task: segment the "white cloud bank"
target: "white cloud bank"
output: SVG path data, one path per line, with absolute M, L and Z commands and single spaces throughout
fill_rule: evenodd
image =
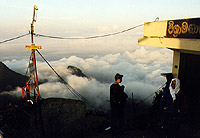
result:
M 160 73 L 167 72 L 171 72 L 172 56 L 172 51 L 166 49 L 160 48 L 152 50 L 145 47 L 141 47 L 137 49 L 130 52 L 126 51 L 122 53 L 110 54 L 103 56 L 95 56 L 91 58 L 81 58 L 77 56 L 71 56 L 68 58 L 64 58 L 54 61 L 49 62 L 59 74 L 77 91 L 83 96 L 88 99 L 91 103 L 99 107 L 103 107 L 104 109 L 109 107 L 109 102 L 106 101 L 109 100 L 109 86 L 113 83 L 115 74 L 119 73 L 124 75 L 122 84 L 126 85 L 125 90 L 128 95 L 129 95 L 130 99 L 133 92 L 134 94 L 134 98 L 138 101 L 145 98 L 157 90 L 161 85 L 165 83 L 165 78 L 160 75 Z M 44 83 L 39 86 L 40 92 L 42 98 L 55 97 L 71 98 L 75 98 L 70 92 L 64 84 L 60 83 L 58 78 L 45 62 L 38 61 L 37 63 L 39 79 L 47 79 L 48 83 Z M 5 61 L 4 63 L 13 69 L 19 71 L 24 72 L 27 65 L 27 60 L 13 60 L 11 61 Z M 89 79 L 75 76 L 70 74 L 70 71 L 66 68 L 70 65 L 76 66 L 81 69 L 83 73 L 92 78 L 93 79 Z M 22 92 L 18 89 L 17 89 L 18 93 Z M 152 98 L 150 98 L 148 102 L 151 102 Z

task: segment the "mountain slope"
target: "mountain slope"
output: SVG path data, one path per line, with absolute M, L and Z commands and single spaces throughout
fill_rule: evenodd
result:
M 5 64 L 0 61 L 0 92 L 5 91 L 9 91 L 14 89 L 18 86 L 22 87 L 23 85 L 24 87 L 25 83 L 28 79 L 29 78 L 25 76 L 15 72 L 9 69 Z

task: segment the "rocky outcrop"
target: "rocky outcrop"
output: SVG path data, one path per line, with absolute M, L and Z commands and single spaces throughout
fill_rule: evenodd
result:
M 84 77 L 88 78 L 80 69 L 74 66 L 68 66 L 68 68 L 71 72 L 72 75 L 75 75 L 79 77 Z

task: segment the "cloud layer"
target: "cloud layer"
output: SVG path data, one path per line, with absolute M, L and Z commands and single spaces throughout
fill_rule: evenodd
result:
M 139 47 L 138 49 L 131 51 L 126 51 L 122 53 L 109 54 L 102 56 L 97 55 L 89 58 L 83 58 L 76 56 L 71 56 L 67 58 L 63 58 L 55 61 L 51 61 L 50 63 L 59 74 L 78 92 L 83 96 L 88 99 L 91 103 L 97 106 L 105 109 L 109 109 L 109 102 L 106 101 L 109 100 L 109 89 L 110 85 L 114 82 L 114 76 L 116 73 L 120 73 L 124 75 L 122 84 L 126 86 L 125 90 L 131 99 L 132 92 L 137 102 L 145 98 L 157 90 L 161 85 L 165 83 L 165 78 L 159 75 L 160 73 L 167 72 L 171 72 L 172 56 L 172 51 L 162 48 L 152 49 L 144 47 Z M 64 84 L 60 82 L 58 77 L 54 73 L 48 66 L 45 62 L 39 61 L 37 63 L 39 79 L 43 80 L 45 79 L 49 81 L 40 85 L 40 93 L 42 98 L 54 97 L 75 98 L 71 92 L 67 88 Z M 21 73 L 25 72 L 27 64 L 27 60 L 13 60 L 3 62 L 12 69 Z M 90 77 L 90 79 L 75 76 L 70 74 L 70 70 L 66 69 L 70 65 L 76 66 L 81 69 L 83 73 Z M 145 102 L 152 103 L 152 97 Z M 20 93 L 19 89 L 15 90 Z

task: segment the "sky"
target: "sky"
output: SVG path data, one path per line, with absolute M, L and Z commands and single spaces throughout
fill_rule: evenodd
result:
M 82 37 L 106 34 L 124 30 L 144 23 L 154 21 L 158 16 L 160 20 L 166 20 L 198 17 L 200 1 L 198 0 L 175 0 L 150 0 L 104 0 L 75 0 L 71 1 L 61 0 L 58 1 L 54 0 L 1 0 L 0 9 L 0 15 L 1 19 L 0 26 L 0 42 L 29 32 L 33 14 L 33 6 L 37 5 L 38 9 L 37 14 L 37 20 L 35 24 L 35 33 L 42 34 L 65 37 Z M 38 37 L 33 40 L 36 45 L 42 45 L 44 54 L 50 58 L 57 55 L 57 59 L 61 59 L 64 55 L 69 57 L 72 54 L 78 54 L 82 57 L 88 55 L 88 53 L 95 55 L 101 53 L 110 54 L 108 53 L 123 52 L 133 49 L 133 45 L 137 45 L 137 39 L 143 35 L 143 26 L 124 34 L 100 39 L 86 40 L 53 40 L 51 39 Z M 30 35 L 20 39 L 0 45 L 0 60 L 9 60 L 13 58 L 21 58 L 24 54 L 24 58 L 29 54 L 28 50 L 24 48 L 24 44 L 30 44 Z M 115 50 L 111 47 L 115 45 Z M 65 55 L 63 51 L 67 51 Z
M 123 83 L 129 96 L 133 91 L 138 99 L 142 99 L 154 92 L 165 82 L 164 77 L 160 76 L 160 73 L 167 72 L 171 72 L 173 52 L 169 49 L 163 48 L 144 46 L 139 46 L 136 41 L 143 36 L 143 26 L 137 28 L 121 34 L 107 37 L 85 40 L 62 40 L 39 37 L 34 37 L 34 43 L 43 47 L 40 51 L 43 55 L 71 85 L 89 99 L 95 99 L 94 103 L 101 106 L 103 100 L 109 99 L 109 86 L 114 80 L 113 78 L 116 73 L 120 73 L 124 75 Z M 200 1 L 198 0 L 139 0 L 71 0 L 72 1 L 60 0 L 1 0 L 0 9 L 0 42 L 29 32 L 33 14 L 33 6 L 37 5 L 38 8 L 36 22 L 34 23 L 35 33 L 63 37 L 84 37 L 114 33 L 148 22 L 154 21 L 158 16 L 160 20 L 167 20 L 189 18 L 194 18 L 199 16 L 200 10 Z M 8 67 L 21 74 L 25 74 L 30 54 L 30 49 L 25 49 L 25 45 L 30 44 L 30 35 L 16 40 L 0 44 L 0 61 L 4 62 Z M 49 79 L 48 83 L 42 84 L 40 87 L 41 95 L 45 98 L 53 96 L 62 97 L 70 97 L 67 91 L 40 57 L 36 53 L 39 79 Z M 73 65 L 79 68 L 88 76 L 93 78 L 89 80 L 71 75 L 67 69 L 68 65 Z M 13 93 L 21 91 L 17 88 Z

